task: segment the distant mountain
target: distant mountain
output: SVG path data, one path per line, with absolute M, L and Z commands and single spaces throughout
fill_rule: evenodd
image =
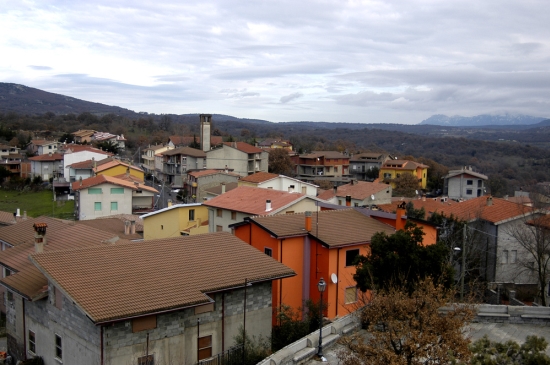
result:
M 52 93 L 18 84 L 8 83 L 0 83 L 0 112 L 15 112 L 19 114 L 43 114 L 47 112 L 52 112 L 56 114 L 67 114 L 71 113 L 78 114 L 85 112 L 89 112 L 95 114 L 105 114 L 112 113 L 119 115 L 130 117 L 134 117 L 139 116 L 139 114 L 124 108 L 86 101 L 63 95 Z
M 481 115 L 470 117 L 456 116 L 434 115 L 418 124 L 423 125 L 457 126 L 473 126 L 477 127 L 484 126 L 507 125 L 531 125 L 536 124 L 546 119 L 547 118 L 536 117 L 524 115 L 515 115 L 507 114 L 505 115 Z

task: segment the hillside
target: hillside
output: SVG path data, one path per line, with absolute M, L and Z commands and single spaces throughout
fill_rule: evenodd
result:
M 423 125 L 429 124 L 429 125 L 452 126 L 487 126 L 520 125 L 528 125 L 538 123 L 547 118 L 536 117 L 524 115 L 513 115 L 509 114 L 501 115 L 481 115 L 469 117 L 458 116 L 449 116 L 438 114 L 440 115 L 434 115 L 420 123 Z

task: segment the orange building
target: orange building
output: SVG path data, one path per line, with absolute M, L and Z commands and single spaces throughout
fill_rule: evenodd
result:
M 281 215 L 249 217 L 242 222 L 231 225 L 234 235 L 291 268 L 298 274 L 294 277 L 279 280 L 273 284 L 273 307 L 279 307 L 283 304 L 296 308 L 303 307 L 306 300 L 311 299 L 318 302 L 320 295 L 316 286 L 322 276 L 328 284 L 322 298 L 329 304 L 325 316 L 331 319 L 346 315 L 357 308 L 359 296 L 353 276 L 355 272 L 354 261 L 357 255 L 368 255 L 371 237 L 379 231 L 392 235 L 395 231 L 394 227 L 367 216 L 353 209 L 344 209 Z

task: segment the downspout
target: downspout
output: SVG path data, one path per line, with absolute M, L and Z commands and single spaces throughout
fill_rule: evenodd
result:
M 282 296 L 283 286 L 282 279 L 279 279 L 279 308 L 282 308 Z M 283 261 L 283 243 L 282 245 L 283 239 L 280 239 L 280 262 L 282 265 Z
M 336 287 L 336 316 L 340 315 L 339 314 L 339 290 L 339 279 L 340 277 L 339 272 L 340 262 L 339 260 L 341 247 L 337 251 L 337 270 L 336 274 L 337 278 Z
M 225 307 L 225 292 L 222 292 L 222 309 L 221 307 L 222 315 L 222 352 L 226 351 L 225 350 Z
M 22 299 L 23 318 L 23 340 L 24 354 L 23 356 L 26 361 L 27 359 L 27 348 L 26 343 L 27 345 L 26 336 L 26 324 L 25 305 L 25 300 L 24 298 L 20 298 Z

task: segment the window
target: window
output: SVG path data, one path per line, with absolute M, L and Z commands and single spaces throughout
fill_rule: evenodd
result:
M 342 200 L 338 200 L 338 205 L 342 205 Z
M 95 202 L 94 205 L 94 210 L 97 211 L 101 211 L 102 209 L 102 203 L 100 202 Z
M 55 357 L 60 360 L 62 360 L 62 339 L 59 335 L 55 334 Z
M 216 210 L 216 213 L 217 217 L 222 217 L 223 215 L 223 210 L 219 208 Z
M 467 180 L 466 184 L 467 182 L 467 185 L 473 185 L 473 180 Z
M 36 347 L 35 332 L 34 332 L 30 330 L 29 329 L 28 334 L 29 351 L 33 353 L 34 355 L 36 352 Z
M 118 209 L 118 202 L 111 202 L 111 211 L 117 211 Z
M 359 249 L 354 249 L 352 250 L 347 250 L 346 253 L 346 265 L 344 266 L 353 266 L 356 258 L 359 254 Z
M 154 365 L 154 356 L 152 353 L 151 355 L 139 357 L 138 360 L 138 365 Z
M 351 303 L 353 303 L 357 301 L 357 289 L 354 285 L 353 287 L 349 287 L 345 289 L 345 302 L 346 304 Z
M 359 205 L 356 201 L 354 204 L 354 207 L 358 207 Z
M 517 250 L 511 250 L 510 253 L 510 263 L 516 263 L 517 259 Z
M 393 177 L 392 176 L 392 174 L 390 173 L 384 173 L 383 175 L 384 179 L 389 178 Z
M 472 189 L 467 189 L 466 192 L 467 195 L 472 195 Z
M 194 221 L 195 219 L 195 211 L 194 209 L 190 209 L 189 212 L 189 221 Z
M 501 263 L 503 264 L 507 264 L 508 262 L 508 250 L 503 250 L 502 254 Z
M 134 333 L 146 330 L 151 330 L 156 328 L 157 326 L 157 319 L 156 315 L 151 315 L 149 316 L 132 319 L 132 332 Z
M 482 187 L 482 182 L 483 184 L 482 180 L 478 180 L 477 182 L 477 186 L 480 187 Z
M 102 189 L 100 188 L 88 188 L 88 194 L 102 194 Z
M 217 225 L 216 228 L 216 232 L 221 232 L 223 231 L 223 227 L 221 225 Z
M 334 172 L 337 173 L 338 171 L 338 167 L 334 167 Z
M 9 269 L 5 268 L 4 269 L 4 277 L 7 277 L 11 275 L 11 271 Z
M 266 248 L 268 247 L 264 248 L 264 252 L 267 256 L 272 257 L 272 249 L 270 248 Z
M 112 188 L 110 189 L 111 193 L 112 194 L 124 194 L 124 188 Z
M 212 336 L 210 335 L 211 336 L 206 336 L 198 338 L 198 359 L 201 360 L 208 358 L 212 356 Z
M 7 300 L 11 302 L 14 300 L 13 294 L 14 293 L 8 290 L 7 293 Z
M 235 211 L 231 211 L 231 220 L 235 220 L 237 219 L 236 214 L 236 212 Z

